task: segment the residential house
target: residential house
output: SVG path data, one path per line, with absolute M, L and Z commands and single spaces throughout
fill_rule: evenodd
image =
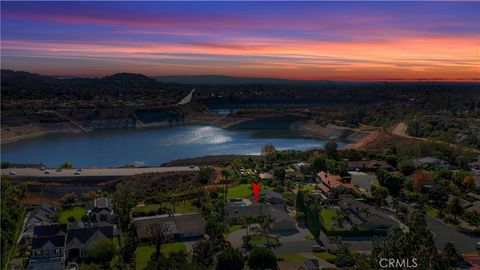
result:
M 63 270 L 65 262 L 65 250 L 67 229 L 66 225 L 54 224 L 56 225 L 37 226 L 33 227 L 33 234 L 31 244 L 31 255 L 26 269 L 31 270 Z
M 66 246 L 67 262 L 75 262 L 82 263 L 85 258 L 87 249 L 94 243 L 101 240 L 111 239 L 115 236 L 116 232 L 114 225 L 107 223 L 101 223 L 92 225 L 88 225 L 80 222 L 78 222 L 69 227 L 67 235 Z
M 437 169 L 444 168 L 449 169 L 451 166 L 448 162 L 443 160 L 432 157 L 423 157 L 425 158 L 416 159 L 414 160 L 414 164 L 417 168 L 430 169 Z
M 111 201 L 107 198 L 98 198 L 88 203 L 87 208 L 87 214 L 90 218 L 92 221 L 99 222 L 111 222 L 117 217 L 112 209 Z
M 392 166 L 385 161 L 371 160 L 363 160 L 361 161 L 348 161 L 347 163 L 347 167 L 348 171 L 375 171 L 379 169 L 383 169 L 390 170 L 392 169 Z
M 328 195 L 332 189 L 339 188 L 347 189 L 352 191 L 355 190 L 354 186 L 350 183 L 344 183 L 339 175 L 335 175 L 329 174 L 323 171 L 322 171 L 317 174 L 316 180 L 320 183 L 316 185 L 318 190 L 319 189 L 324 195 Z
M 273 231 L 292 231 L 297 230 L 296 222 L 287 212 L 284 205 L 280 204 L 254 203 L 247 205 L 243 202 L 227 202 L 225 206 L 225 213 L 228 218 L 234 223 L 241 223 L 242 218 L 251 217 L 256 218 L 262 215 L 270 215 L 273 221 L 271 225 Z
M 260 198 L 264 198 L 266 202 L 267 202 L 274 205 L 286 205 L 287 201 L 283 196 L 282 194 L 269 190 L 264 189 L 260 191 Z
M 149 234 L 150 226 L 156 223 L 162 223 L 169 227 L 169 231 L 173 236 L 173 238 L 179 240 L 199 238 L 203 237 L 205 234 L 205 223 L 201 214 L 202 213 L 193 213 L 189 214 L 160 215 L 152 216 L 135 218 L 133 222 L 134 222 L 136 229 L 137 235 L 139 239 L 146 239 L 150 238 Z
M 298 172 L 303 172 L 301 171 L 305 168 L 308 168 L 310 165 L 310 163 L 302 162 L 298 162 L 300 163 L 293 164 L 292 166 L 294 170 Z
M 43 204 L 34 208 L 29 212 L 21 238 L 24 242 L 30 243 L 33 236 L 33 230 L 35 226 L 48 225 L 54 216 L 55 214 L 55 208 L 51 205 L 47 204 Z
M 315 260 L 315 262 L 311 260 L 307 260 L 303 262 L 295 262 L 279 261 L 277 262 L 278 268 L 280 270 L 318 270 L 320 269 L 317 262 Z
M 343 214 L 347 217 L 347 219 L 352 225 L 357 226 L 361 230 L 386 230 L 398 223 L 394 219 L 380 209 L 359 200 L 348 197 L 342 199 L 339 204 Z

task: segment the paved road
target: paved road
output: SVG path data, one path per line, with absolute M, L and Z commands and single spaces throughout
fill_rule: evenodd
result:
M 179 172 L 197 171 L 200 169 L 196 166 L 191 167 L 187 166 L 177 166 L 173 167 L 156 167 L 134 168 L 92 168 L 84 169 L 81 171 L 79 176 L 126 176 L 147 173 L 156 173 Z M 15 175 L 11 175 L 12 178 L 31 177 L 46 177 L 50 178 L 57 177 L 66 177 L 75 176 L 76 169 L 63 169 L 59 172 L 56 171 L 56 169 L 45 169 L 50 173 L 47 174 L 43 171 L 37 168 L 13 168 L 9 169 L 2 169 L 1 174 L 4 175 L 8 175 L 12 172 L 15 172 Z
M 442 250 L 447 242 L 452 242 L 455 246 L 458 251 L 462 253 L 467 253 L 476 251 L 475 245 L 480 239 L 468 236 L 450 227 L 441 221 L 435 218 L 426 215 L 425 217 L 428 226 L 434 234 L 434 239 L 437 249 Z

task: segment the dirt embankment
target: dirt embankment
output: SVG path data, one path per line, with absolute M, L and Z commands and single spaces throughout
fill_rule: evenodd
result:
M 29 139 L 42 136 L 55 134 L 76 133 L 83 132 L 78 128 L 70 123 L 66 122 L 65 123 L 43 124 L 31 124 L 22 126 L 10 127 L 6 127 L 1 129 L 1 144 L 5 144 L 18 141 Z

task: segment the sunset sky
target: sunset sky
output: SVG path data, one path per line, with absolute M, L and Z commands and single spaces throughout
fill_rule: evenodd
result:
M 371 80 L 407 80 L 480 81 L 480 2 L 242 2 L 9 2 L 2 2 L 1 19 L 2 68 L 27 71 L 48 75 L 101 76 L 119 72 L 131 72 L 149 75 L 202 75 L 211 74 L 250 77 L 266 77 L 296 79 Z

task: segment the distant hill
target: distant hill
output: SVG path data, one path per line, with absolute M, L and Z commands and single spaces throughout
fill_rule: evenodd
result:
M 197 75 L 193 76 L 161 76 L 153 77 L 158 81 L 167 83 L 193 84 L 208 85 L 244 85 L 267 84 L 298 84 L 313 83 L 324 82 L 322 81 L 313 81 L 291 80 L 286 79 L 264 78 L 248 78 L 227 76 L 215 75 Z

